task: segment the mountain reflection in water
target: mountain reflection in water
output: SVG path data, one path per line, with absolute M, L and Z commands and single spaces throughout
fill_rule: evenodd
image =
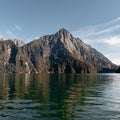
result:
M 33 120 L 88 120 L 92 120 L 90 119 L 99 120 L 111 120 L 109 119 L 120 120 L 120 74 L 89 74 L 85 75 L 79 74 L 51 74 L 53 75 L 45 74 L 1 74 L 0 77 L 0 120 L 19 120 L 23 119 L 28 120 L 26 119 Z

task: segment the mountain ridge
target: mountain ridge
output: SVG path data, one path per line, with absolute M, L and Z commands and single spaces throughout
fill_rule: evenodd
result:
M 0 45 L 2 49 L 0 51 L 2 55 L 2 57 L 0 60 L 0 66 L 4 68 L 0 70 L 0 72 L 13 72 L 24 73 L 29 72 L 29 73 L 33 72 L 38 73 L 44 72 L 49 73 L 86 73 L 107 72 L 115 72 L 117 66 L 114 64 L 102 54 L 93 48 L 89 45 L 85 44 L 83 41 L 78 38 L 75 38 L 70 32 L 63 28 L 56 32 L 55 34 L 43 36 L 26 44 L 21 47 L 17 47 L 15 44 L 9 41 L 3 43 L 1 40 Z M 8 57 L 6 58 L 4 54 L 8 54 L 9 53 Z M 10 42 L 10 46 L 8 43 Z
M 26 44 L 24 43 L 26 42 L 21 41 L 23 40 L 15 39 L 3 38 L 1 38 L 0 41 L 5 41 L 10 40 L 14 42 L 17 47 L 21 47 Z

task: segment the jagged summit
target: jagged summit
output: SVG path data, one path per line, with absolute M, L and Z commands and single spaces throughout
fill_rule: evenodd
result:
M 26 44 L 21 40 L 15 39 L 3 38 L 1 38 L 0 41 L 6 41 L 10 40 L 14 42 L 17 47 L 20 47 Z
M 65 36 L 72 35 L 69 31 L 64 28 L 62 28 L 55 34 L 60 35 L 61 35 L 65 37 Z
M 70 33 L 67 29 L 63 28 L 62 28 L 57 32 L 60 33 Z

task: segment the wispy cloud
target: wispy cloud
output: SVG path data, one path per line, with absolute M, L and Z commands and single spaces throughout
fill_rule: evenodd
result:
M 120 46 L 120 36 L 114 36 L 112 37 L 100 39 L 97 41 L 100 43 L 104 43 L 108 45 L 115 46 Z
M 34 33 L 32 33 L 32 34 L 25 31 L 24 27 L 20 26 L 22 25 L 17 24 L 13 24 L 11 25 L 3 25 L 4 30 L 3 28 L 2 30 L 0 27 L 0 38 L 5 38 L 16 39 L 20 39 L 27 43 L 28 42 L 32 41 L 33 40 L 39 38 L 35 36 L 38 36 Z
M 22 31 L 22 27 L 20 25 L 14 24 L 15 28 L 20 31 Z
M 5 26 L 4 29 L 0 30 L 0 38 L 4 38 L 2 37 L 7 38 L 21 38 L 22 35 L 23 37 L 23 30 L 21 26 L 17 24 L 12 24 L 14 25 Z
M 15 36 L 13 32 L 9 30 L 7 30 L 6 33 L 6 35 L 10 37 L 11 38 L 13 38 Z
M 109 36 L 118 35 L 115 33 L 118 33 L 120 29 L 120 17 L 118 18 L 113 20 L 106 23 L 101 24 L 97 25 L 93 25 L 95 26 L 91 25 L 87 26 L 76 31 L 73 31 L 73 34 L 78 37 L 83 37 L 85 39 L 90 38 L 88 39 L 92 38 L 95 38 L 96 40 L 96 36 L 98 38 L 102 38 L 103 37 L 104 38 L 106 36 L 111 37 Z
M 73 31 L 73 34 L 77 37 L 81 38 L 84 41 L 90 44 L 94 47 L 100 51 L 113 61 L 114 63 L 119 64 L 120 64 L 120 59 L 117 58 L 120 58 L 120 54 L 118 45 L 119 47 L 120 45 L 120 17 L 117 18 L 108 22 L 96 25 L 91 25 L 87 26 L 75 31 Z M 115 52 L 116 54 L 116 56 L 112 57 L 114 54 Z

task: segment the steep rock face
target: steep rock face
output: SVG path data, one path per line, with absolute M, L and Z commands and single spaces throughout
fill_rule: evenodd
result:
M 17 54 L 18 48 L 16 46 L 13 41 L 0 41 L 0 72 L 10 72 L 8 73 L 12 72 L 15 72 L 16 70 L 15 71 L 16 60 L 15 59 Z
M 62 29 L 56 34 L 59 34 L 59 36 L 62 36 L 61 39 L 62 40 L 64 41 L 64 46 L 65 46 L 69 47 L 67 48 L 74 57 L 75 58 L 82 60 L 85 62 L 91 63 L 95 68 L 96 68 L 97 72 L 111 72 L 115 71 L 116 67 L 116 65 L 115 65 L 107 58 L 102 54 L 95 49 L 91 47 L 92 46 L 86 44 L 81 40 L 78 38 L 73 37 L 67 30 L 63 29 Z
M 26 45 L 22 47 L 20 51 L 22 51 L 21 58 L 24 64 L 25 67 L 27 63 L 28 67 L 30 71 L 31 72 L 41 72 L 60 73 L 92 73 L 96 72 L 96 70 L 94 66 L 91 63 L 85 62 L 81 59 L 79 57 L 79 53 L 77 53 L 76 49 L 72 41 L 73 38 L 72 35 L 65 30 L 61 29 L 57 34 L 53 35 L 44 36 L 39 39 L 27 44 Z M 69 37 L 70 36 L 72 37 L 70 40 Z M 25 59 L 29 59 L 30 60 L 25 60 Z M 25 61 L 27 61 L 29 62 L 26 62 L 25 64 Z M 21 70 L 23 69 L 22 67 Z M 20 69 L 20 66 L 19 67 Z
M 116 73 L 120 73 L 120 65 L 116 71 Z
M 27 44 L 23 46 L 18 48 L 12 41 L 1 41 L 0 47 L 1 49 L 2 47 L 1 46 L 6 46 L 5 49 L 1 50 L 2 55 L 5 59 L 5 62 L 1 57 L 0 60 L 2 66 L 3 64 L 3 68 L 0 72 L 33 72 L 38 73 L 42 72 L 55 73 L 85 73 L 106 72 L 111 72 L 111 70 L 115 71 L 116 67 L 116 65 L 115 65 L 100 53 L 99 52 L 83 42 L 79 39 L 72 36 L 72 34 L 63 28 L 64 29 L 59 30 L 56 34 L 44 36 Z M 8 65 L 7 66 L 7 67 L 4 66 Z

